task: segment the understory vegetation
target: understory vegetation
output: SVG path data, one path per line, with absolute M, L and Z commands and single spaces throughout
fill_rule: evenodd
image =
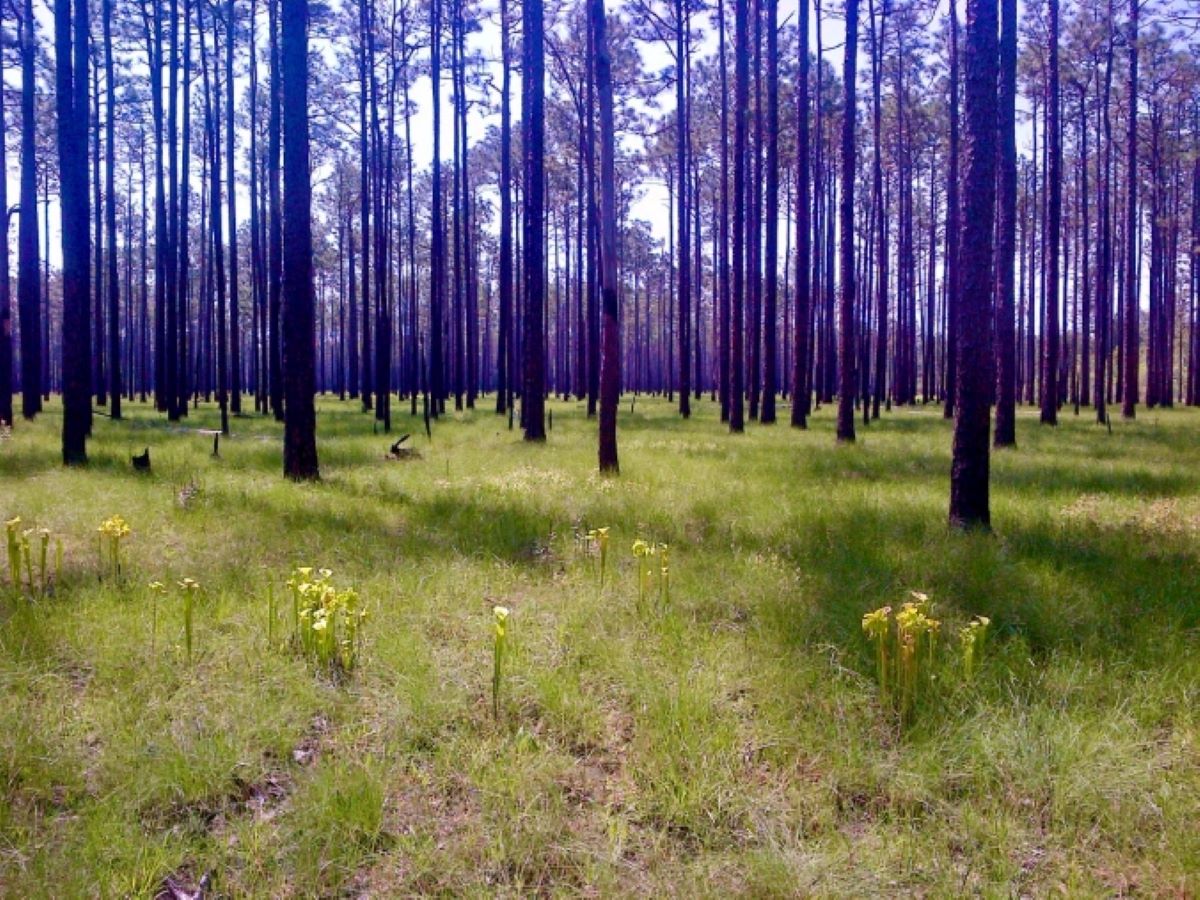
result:
M 950 427 L 938 409 L 903 409 L 861 430 L 856 445 L 834 445 L 832 409 L 818 410 L 807 433 L 777 425 L 730 437 L 707 398 L 682 422 L 666 400 L 645 398 L 620 407 L 621 477 L 595 474 L 595 427 L 580 404 L 555 402 L 547 445 L 530 445 L 487 410 L 447 416 L 427 441 L 421 421 L 392 413 L 418 453 L 396 460 L 353 403 L 319 402 L 320 483 L 281 480 L 277 426 L 266 418 L 239 418 L 213 458 L 214 410 L 198 410 L 182 428 L 133 403 L 120 423 L 97 417 L 86 470 L 59 464 L 60 405 L 0 440 L 0 516 L 53 535 L 48 564 L 20 591 L 0 574 L 0 894 L 16 897 L 151 896 L 168 877 L 192 884 L 207 874 L 219 896 L 572 894 L 633 895 L 1195 895 L 1200 885 L 1200 484 L 1196 411 L 1150 411 L 1107 432 L 1085 415 L 1042 428 L 1028 408 L 1018 415 L 1018 447 L 993 456 L 992 536 L 946 527 Z M 920 642 L 921 687 L 891 702 L 878 681 L 879 647 L 864 631 L 863 614 L 912 601 L 915 591 L 940 627 L 937 655 Z M 301 566 L 354 595 L 338 604 L 363 620 L 351 643 L 296 647 L 289 579 Z M 117 515 L 128 526 L 117 551 L 97 553 L 97 526 Z M 958 636 L 974 621 L 988 624 L 967 661 Z M 149 446 L 150 472 L 129 463 Z M 32 536 L 35 574 L 43 544 Z

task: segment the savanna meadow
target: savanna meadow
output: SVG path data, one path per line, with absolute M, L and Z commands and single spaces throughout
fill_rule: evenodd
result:
M 7 896 L 153 896 L 163 885 L 227 896 L 549 895 L 702 896 L 1193 896 L 1200 887 L 1200 653 L 1200 488 L 1194 411 L 1153 411 L 1107 430 L 1082 417 L 1045 430 L 1021 413 L 1022 446 L 992 456 L 993 533 L 947 528 L 946 501 L 950 425 L 936 408 L 894 411 L 845 445 L 830 441 L 831 415 L 818 409 L 807 432 L 762 428 L 731 437 L 707 400 L 684 422 L 663 398 L 621 404 L 622 476 L 595 474 L 595 433 L 582 404 L 551 402 L 548 442 L 528 443 L 490 411 L 446 415 L 426 438 L 420 418 L 396 417 L 409 451 L 398 458 L 352 403 L 318 403 L 322 480 L 301 484 L 279 478 L 277 427 L 267 418 L 240 418 L 212 456 L 213 411 L 198 410 L 183 428 L 134 403 L 122 422 L 96 419 L 86 469 L 60 466 L 58 405 L 0 440 L 0 483 L 9 544 L 0 618 L 0 885 Z M 129 464 L 148 445 L 154 454 L 150 472 Z
M 306 898 L 1200 898 L 1200 0 L 0 0 L 0 900 Z

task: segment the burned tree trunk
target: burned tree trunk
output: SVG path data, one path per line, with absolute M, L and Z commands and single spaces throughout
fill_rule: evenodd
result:
M 855 441 L 854 396 L 857 379 L 854 315 L 856 280 L 854 253 L 854 184 L 856 176 L 855 130 L 856 120 L 856 75 L 858 24 L 858 0 L 846 0 L 846 32 L 843 75 L 844 105 L 841 138 L 840 254 L 839 347 L 839 390 L 836 437 L 838 441 Z
M 297 480 L 315 480 L 319 475 L 315 435 L 314 372 L 313 277 L 307 71 L 308 0 L 282 0 L 281 62 L 282 68 L 284 169 L 283 174 L 283 238 L 285 250 L 283 261 L 283 335 L 285 412 L 284 475 Z
M 968 0 L 966 29 L 965 140 L 966 179 L 964 186 L 960 267 L 961 283 L 960 308 L 955 320 L 957 353 L 953 455 L 949 518 L 952 526 L 990 528 L 989 487 L 989 439 L 991 388 L 992 319 L 991 242 L 995 197 L 997 86 L 997 0 Z
M 607 45 L 604 0 L 589 0 L 594 44 L 595 77 L 600 109 L 600 238 L 602 313 L 602 346 L 599 413 L 599 467 L 601 472 L 617 473 L 619 469 L 616 428 L 617 409 L 620 389 L 620 347 L 616 274 L 616 209 L 614 164 L 615 146 L 611 64 Z

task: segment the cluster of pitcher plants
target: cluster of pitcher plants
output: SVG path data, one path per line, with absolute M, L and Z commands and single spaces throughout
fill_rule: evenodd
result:
M 332 676 L 350 674 L 356 667 L 360 657 L 362 627 L 368 615 L 358 592 L 352 588 L 338 589 L 332 582 L 333 572 L 327 568 L 297 567 L 286 584 L 292 603 L 293 644 L 314 667 Z M 272 587 L 268 595 L 268 640 L 273 641 L 276 614 L 274 592 Z
M 20 516 L 5 521 L 7 552 L 8 576 L 14 593 L 19 594 L 25 591 L 31 597 L 41 597 L 48 593 L 51 583 L 49 563 L 49 550 L 52 534 L 48 529 L 23 528 Z M 63 552 L 61 539 L 55 538 L 53 583 L 57 583 L 61 575 Z M 35 539 L 36 543 L 36 567 L 35 562 Z
M 644 609 L 648 598 L 654 597 L 658 606 L 664 608 L 670 604 L 670 548 L 668 544 L 649 540 L 639 537 L 633 543 L 631 548 L 637 570 L 638 610 Z M 599 585 L 602 590 L 606 579 L 609 551 L 609 527 L 596 527 L 583 532 L 577 532 L 576 542 L 581 545 L 584 554 L 594 561 Z
M 941 631 L 941 621 L 932 617 L 932 600 L 923 592 L 911 591 L 909 599 L 896 611 L 889 605 L 867 613 L 862 618 L 862 629 L 874 652 L 878 685 L 884 702 L 897 711 L 902 722 L 908 721 L 922 696 L 934 689 L 938 676 L 938 638 Z M 973 677 L 980 657 L 990 620 L 983 616 L 977 616 L 959 630 L 959 656 L 963 676 L 968 680 Z
M 123 562 L 122 549 L 122 541 L 131 534 L 131 526 L 119 515 L 113 515 L 103 521 L 98 528 L 98 556 L 101 572 L 118 579 L 121 575 Z
M 939 672 L 939 638 L 942 622 L 933 616 L 930 597 L 914 590 L 897 611 L 888 605 L 863 614 L 861 627 L 874 652 L 877 683 L 883 700 L 906 723 L 924 694 L 935 688 Z M 330 569 L 304 566 L 295 568 L 285 585 L 291 600 L 292 635 L 290 645 L 320 671 L 331 676 L 349 675 L 358 665 L 367 612 L 356 589 L 335 587 Z M 46 529 L 23 528 L 20 516 L 5 521 L 8 578 L 15 592 L 42 597 L 61 577 L 64 545 Z M 643 609 L 651 596 L 662 609 L 670 604 L 669 545 L 638 538 L 631 545 L 637 571 L 638 609 Z M 97 527 L 100 574 L 120 578 L 123 566 L 122 543 L 133 531 L 120 515 L 111 515 Z M 510 609 L 499 605 L 492 607 L 493 657 L 491 695 L 494 718 L 499 718 L 505 662 L 509 652 Z M 958 666 L 964 679 L 972 680 L 979 664 L 991 620 L 977 615 L 958 629 Z M 184 652 L 190 664 L 195 644 L 194 612 L 201 585 L 192 578 L 182 578 L 175 585 L 182 601 Z M 599 585 L 604 588 L 609 552 L 609 527 L 591 528 L 581 536 L 588 555 L 596 559 Z M 151 605 L 151 650 L 157 647 L 160 604 L 173 592 L 160 580 L 148 583 Z M 267 644 L 275 649 L 279 612 L 273 583 L 268 583 Z M 54 539 L 53 578 L 50 567 L 50 543 Z

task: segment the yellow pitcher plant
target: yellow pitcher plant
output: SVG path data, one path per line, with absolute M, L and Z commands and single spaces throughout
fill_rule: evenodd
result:
M 492 700 L 494 720 L 499 720 L 499 706 L 502 678 L 503 660 L 507 650 L 508 620 L 510 616 L 510 611 L 506 606 L 496 605 L 493 609 L 493 630 L 494 634 L 493 653 Z
M 114 577 L 120 577 L 122 563 L 121 546 L 123 539 L 131 534 L 131 529 L 127 522 L 119 515 L 113 515 L 102 522 L 98 529 L 98 550 L 100 566 L 102 571 L 107 568 Z

